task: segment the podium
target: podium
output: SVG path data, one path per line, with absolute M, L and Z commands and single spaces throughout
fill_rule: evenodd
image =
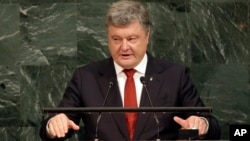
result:
M 111 114 L 128 112 L 147 113 L 195 113 L 199 114 L 200 113 L 211 113 L 212 111 L 212 107 L 140 107 L 136 108 L 118 107 L 64 107 L 60 108 L 44 108 L 42 109 L 43 117 L 42 119 L 44 123 L 44 116 L 45 114 L 62 113 L 75 113 L 94 114 L 99 114 L 99 119 L 101 118 L 101 114 Z M 179 140 L 189 140 L 198 139 L 199 135 L 198 134 L 198 130 L 196 129 L 189 129 L 181 130 L 180 128 L 179 135 Z M 157 117 L 155 115 L 155 117 L 157 121 Z M 158 136 L 159 134 L 159 128 L 158 130 Z M 98 120 L 97 123 L 99 122 Z
M 189 112 L 204 113 L 210 113 L 212 112 L 212 108 L 210 107 L 140 107 L 136 108 L 118 107 L 64 107 L 62 108 L 43 108 L 42 111 L 43 114 L 54 113 L 86 113 L 90 114 L 99 113 L 112 113 L 135 112 L 155 112 L 170 113 L 168 112 L 177 113 Z

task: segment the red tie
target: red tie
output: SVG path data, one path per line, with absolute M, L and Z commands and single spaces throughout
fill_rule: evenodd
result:
M 133 76 L 136 70 L 132 69 L 125 69 L 124 72 L 126 74 L 127 78 L 125 86 L 125 90 L 124 95 L 125 93 L 124 100 L 124 107 L 137 107 L 136 92 L 135 85 L 134 81 Z M 131 141 L 133 138 L 135 127 L 135 125 L 137 117 L 137 113 L 136 113 L 129 112 L 125 113 L 127 124 L 128 129 L 130 138 Z

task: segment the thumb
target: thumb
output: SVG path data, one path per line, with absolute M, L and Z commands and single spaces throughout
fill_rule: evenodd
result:
M 175 122 L 179 124 L 181 127 L 185 129 L 185 128 L 189 128 L 188 122 L 185 120 L 177 116 L 173 116 L 175 117 L 173 118 Z
M 69 129 L 78 130 L 81 128 L 73 122 L 74 121 L 70 120 L 69 119 L 68 124 Z

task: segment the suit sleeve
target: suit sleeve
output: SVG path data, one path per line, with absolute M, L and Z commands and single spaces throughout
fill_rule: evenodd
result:
M 200 97 L 200 96 L 195 86 L 190 77 L 189 72 L 190 72 L 188 68 L 185 68 L 182 73 L 180 89 L 181 89 L 181 94 L 180 98 L 183 107 L 184 106 L 193 106 L 204 107 L 205 105 Z M 209 124 L 209 128 L 207 133 L 204 138 L 204 139 L 209 140 L 216 140 L 220 139 L 221 130 L 217 119 L 210 113 L 200 113 L 202 114 L 198 114 L 198 116 L 202 116 L 202 117 L 206 118 Z M 185 116 L 189 116 L 191 115 L 187 115 Z M 196 116 L 197 114 L 195 112 Z M 191 113 L 193 114 L 195 113 Z
M 81 84 L 80 73 L 77 68 L 74 73 L 72 78 L 68 84 L 68 85 L 65 90 L 62 100 L 60 102 L 58 107 L 78 107 L 81 105 L 80 100 L 80 86 Z M 48 122 L 50 118 L 54 116 L 56 114 L 52 114 L 54 115 L 51 115 L 43 121 L 42 120 L 40 131 L 40 133 L 39 133 L 42 140 L 49 141 L 62 141 L 66 139 L 66 138 L 70 138 L 73 135 L 74 131 L 70 129 L 65 138 L 59 138 L 61 139 L 55 138 L 56 139 L 51 139 L 47 137 L 46 128 Z M 76 123 L 77 124 L 79 124 L 80 119 L 80 115 L 78 114 L 74 114 L 66 113 L 67 117 Z

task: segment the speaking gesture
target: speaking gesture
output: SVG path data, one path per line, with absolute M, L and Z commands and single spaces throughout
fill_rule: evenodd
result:
M 186 119 L 183 119 L 177 116 L 176 116 L 173 118 L 175 122 L 179 124 L 182 128 L 183 129 L 198 129 L 199 133 L 199 135 L 202 135 L 207 133 L 208 127 L 208 123 L 206 119 L 198 116 L 191 116 Z
M 62 113 L 60 114 L 59 114 L 51 118 L 48 123 L 47 127 L 48 127 L 47 129 L 47 133 L 50 138 L 57 138 L 55 137 L 60 138 L 65 137 L 66 133 L 68 133 L 68 131 L 69 129 L 78 130 L 81 128 L 77 125 L 64 114 Z

